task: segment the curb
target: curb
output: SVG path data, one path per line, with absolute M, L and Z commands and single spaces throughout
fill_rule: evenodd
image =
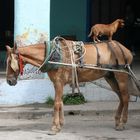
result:
M 27 111 L 23 109 L 24 110 L 16 111 L 0 111 L 0 119 L 37 119 L 46 118 L 52 116 L 53 116 L 53 110 L 51 110 L 45 111 L 45 109 L 43 110 L 37 110 Z M 86 110 L 88 111 L 84 110 L 77 110 L 73 109 L 75 110 L 65 110 L 64 113 L 65 116 L 69 116 L 80 115 L 84 116 L 88 115 L 97 116 L 105 116 L 110 115 L 114 117 L 115 115 L 115 110 Z M 133 110 L 129 110 L 128 115 L 128 116 L 131 115 L 136 115 L 140 114 L 140 109 L 137 109 Z

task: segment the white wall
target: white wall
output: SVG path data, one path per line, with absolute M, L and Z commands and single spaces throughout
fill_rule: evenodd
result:
M 11 105 L 18 105 L 34 103 L 36 102 L 43 103 L 45 102 L 48 96 L 50 96 L 54 97 L 54 91 L 53 84 L 49 81 L 51 80 L 46 79 L 22 80 L 18 81 L 18 84 L 15 86 L 10 86 L 7 84 L 5 79 L 0 79 L 0 104 Z
M 24 41 L 23 44 L 37 43 L 39 41 L 40 37 L 42 34 L 45 35 L 46 39 L 49 40 L 50 36 L 50 0 L 15 0 L 15 11 L 14 32 L 14 36 L 17 41 L 19 36 L 26 40 L 21 40 Z M 28 39 L 29 42 L 27 42 Z
M 14 39 L 17 43 L 18 46 L 21 46 L 37 43 L 43 42 L 49 40 L 50 36 L 50 0 L 15 0 L 15 11 L 14 32 Z M 23 104 L 37 102 L 43 102 L 45 101 L 47 96 L 51 95 L 54 96 L 54 90 L 52 84 L 49 79 L 43 80 L 20 80 L 16 86 L 12 86 L 12 87 L 7 84 L 5 79 L 0 79 L 0 104 Z M 42 77 L 42 74 L 39 73 L 38 76 Z M 31 67 L 32 66 L 27 66 L 26 69 Z M 47 78 L 47 75 L 44 76 Z

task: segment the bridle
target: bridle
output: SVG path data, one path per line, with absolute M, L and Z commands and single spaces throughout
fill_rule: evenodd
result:
M 23 71 L 24 65 L 23 64 L 23 60 L 20 53 L 18 53 L 19 63 L 19 69 L 20 73 L 19 71 L 20 75 L 23 75 Z
M 22 57 L 20 53 L 19 52 L 15 52 L 17 53 L 13 53 L 19 57 L 16 59 L 14 57 L 12 52 L 11 55 L 11 64 L 10 65 L 12 69 L 16 74 L 17 75 L 18 75 L 17 72 L 18 69 L 21 76 L 22 74 L 23 76 L 23 70 L 24 66 Z M 13 62 L 12 63 L 12 61 L 13 61 Z M 13 65 L 13 63 L 14 63 L 14 64 Z

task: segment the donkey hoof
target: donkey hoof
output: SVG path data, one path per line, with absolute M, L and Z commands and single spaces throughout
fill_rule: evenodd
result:
M 61 131 L 61 127 L 59 126 L 52 126 L 51 130 L 56 133 L 60 132 Z
M 59 132 L 60 132 L 61 129 L 59 129 L 54 127 L 49 131 L 46 133 L 49 135 L 55 135 Z
M 115 127 L 116 131 L 122 131 L 126 128 L 122 125 L 117 126 Z
M 54 131 L 51 130 L 46 133 L 49 135 L 54 135 L 58 134 Z

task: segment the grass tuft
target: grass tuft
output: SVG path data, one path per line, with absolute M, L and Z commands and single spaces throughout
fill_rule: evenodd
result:
M 68 94 L 64 95 L 62 99 L 63 99 L 63 103 L 66 105 L 77 105 L 86 103 L 86 101 L 82 93 L 75 93 L 73 94 Z M 53 98 L 49 96 L 46 101 L 46 104 L 50 107 L 54 105 L 54 99 Z

